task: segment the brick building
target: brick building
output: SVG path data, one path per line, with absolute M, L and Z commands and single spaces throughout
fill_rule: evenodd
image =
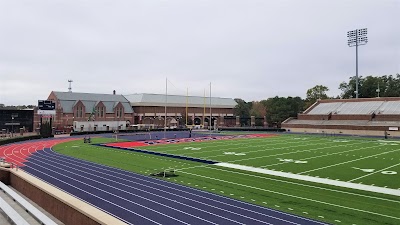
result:
M 210 118 L 210 107 L 211 109 L 212 126 L 216 120 L 218 126 L 235 126 L 236 119 L 233 112 L 237 102 L 230 98 L 224 98 L 212 97 L 210 102 L 210 97 L 187 96 L 152 94 L 141 94 L 123 95 L 109 94 L 79 93 L 73 92 L 62 92 L 52 91 L 47 99 L 55 102 L 56 108 L 56 113 L 52 118 L 53 127 L 57 130 L 70 131 L 74 121 L 86 121 L 90 120 L 101 121 L 126 121 L 128 125 L 143 124 L 151 124 L 155 127 L 163 127 L 165 123 L 165 105 L 167 110 L 167 126 L 176 126 L 185 125 L 181 118 L 186 116 L 186 108 L 189 122 L 191 120 L 193 125 L 199 125 L 208 126 Z M 35 112 L 34 119 L 34 127 L 38 129 L 41 116 Z
M 90 120 L 103 121 L 126 121 L 130 124 L 134 124 L 134 113 L 127 99 L 123 95 L 109 94 L 80 93 L 72 92 L 60 92 L 52 91 L 47 99 L 56 103 L 56 113 L 53 117 L 53 126 L 57 130 L 69 131 L 73 125 L 73 121 L 86 121 Z M 39 127 L 40 116 L 35 113 L 35 125 Z
M 207 97 L 193 96 L 170 95 L 154 94 L 144 94 L 140 94 L 124 95 L 129 101 L 136 115 L 136 120 L 140 124 L 154 124 L 159 127 L 164 126 L 165 112 L 165 108 L 167 112 L 167 126 L 171 126 L 171 122 L 175 123 L 178 125 L 185 125 L 186 115 L 186 111 L 187 109 L 188 125 L 190 122 L 194 125 L 199 125 L 208 126 L 211 114 L 212 123 L 210 124 L 214 126 L 214 121 L 217 121 L 217 126 L 235 126 L 234 108 L 237 103 L 232 98 Z

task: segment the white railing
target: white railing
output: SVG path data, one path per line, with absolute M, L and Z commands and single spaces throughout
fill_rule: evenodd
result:
M 29 224 L 26 220 L 22 218 L 20 214 L 19 214 L 5 201 L 0 196 L 0 211 L 4 212 L 4 213 L 8 220 L 11 220 L 14 224 L 19 225 L 29 225 Z
M 15 201 L 34 217 L 42 224 L 45 225 L 58 225 L 54 221 L 47 216 L 18 194 L 6 185 L 4 183 L 0 182 L 0 189 L 1 189 L 7 194 Z M 29 225 L 25 220 L 21 218 L 26 223 L 20 222 L 22 223 L 15 223 L 18 224 L 25 225 L 25 224 Z M 2 208 L 3 204 L 0 201 L 0 205 Z M 10 206 L 7 203 L 3 205 L 6 205 Z M 19 213 L 18 216 L 20 217 Z M 14 211 L 16 214 L 15 210 Z M 6 213 L 8 216 L 7 212 Z

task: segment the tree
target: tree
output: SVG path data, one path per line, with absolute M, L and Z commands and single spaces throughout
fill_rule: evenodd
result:
M 285 120 L 290 117 L 296 117 L 298 113 L 302 112 L 304 108 L 304 101 L 299 97 L 281 97 L 275 96 L 277 97 L 267 99 L 265 103 L 266 105 L 266 109 L 267 113 L 266 115 L 268 124 L 274 124 L 278 127 L 280 127 L 280 124 Z
M 328 87 L 321 85 L 317 85 L 312 88 L 308 89 L 306 93 L 305 107 L 307 108 L 311 106 L 313 104 L 319 99 L 327 99 L 329 98 L 326 93 L 329 89 Z
M 266 109 L 265 105 L 261 102 L 253 101 L 252 104 L 252 108 L 250 110 L 250 114 L 251 116 L 260 117 L 264 117 L 266 114 Z
M 52 130 L 51 123 L 49 122 L 43 122 L 40 127 L 40 135 L 45 138 L 53 136 L 52 135 Z
M 238 103 L 237 104 L 234 109 L 234 111 L 235 115 L 240 117 L 242 118 L 246 118 L 250 117 L 250 111 L 252 103 L 246 103 L 244 100 L 237 98 L 234 100 Z
M 396 77 L 391 75 L 387 75 L 376 77 L 371 75 L 366 77 L 359 77 L 359 98 L 371 98 L 378 97 L 377 89 L 379 88 L 380 91 L 379 94 L 380 97 L 400 97 L 400 74 L 396 74 Z M 339 88 L 342 92 L 340 97 L 345 99 L 352 98 L 356 98 L 354 91 L 356 90 L 355 85 L 356 87 L 356 81 L 355 77 L 350 77 L 348 82 L 342 82 L 339 86 Z
M 329 89 L 328 87 L 321 85 L 317 85 L 312 88 L 308 89 L 306 95 L 306 101 L 313 102 L 313 103 L 315 102 L 319 99 L 327 99 L 329 98 L 326 93 Z

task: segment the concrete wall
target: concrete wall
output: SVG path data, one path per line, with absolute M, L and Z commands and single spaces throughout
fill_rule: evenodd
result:
M 8 170 L 9 169 L 6 169 L 0 168 L 0 181 L 7 185 L 11 184 L 10 183 L 10 174 Z
M 17 171 L 8 169 L 0 168 L 0 181 L 8 185 L 10 185 L 22 194 L 33 201 L 62 222 L 67 225 L 75 225 L 79 224 L 92 225 L 104 225 L 108 224 L 119 225 L 127 225 L 124 222 L 72 196 L 67 193 L 36 178 L 26 173 L 21 169 Z
M 84 215 L 77 210 L 68 205 L 67 205 L 58 199 L 48 194 L 42 190 L 27 182 L 21 178 L 11 173 L 10 176 L 10 185 L 24 195 L 33 201 L 45 210 L 54 216 L 67 225 L 85 224 L 90 225 L 96 225 L 101 224 L 96 222 L 90 218 Z

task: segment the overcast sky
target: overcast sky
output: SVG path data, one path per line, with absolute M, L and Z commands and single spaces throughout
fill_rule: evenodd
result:
M 193 0 L 124 0 L 86 0 L 82 1 L 64 0 L 0 0 L 0 103 L 8 105 L 37 104 L 37 100 L 47 98 L 51 91 L 68 91 L 68 80 L 73 79 L 72 92 L 111 93 L 114 89 L 119 94 L 146 93 L 165 93 L 165 81 L 168 77 L 168 94 L 186 95 L 187 87 L 190 95 L 203 96 L 205 89 L 208 95 L 210 81 L 212 85 L 212 96 L 236 98 L 241 98 L 247 101 L 260 100 L 276 96 L 299 96 L 304 98 L 307 90 L 316 85 L 326 85 L 330 90 L 327 95 L 334 96 L 340 94 L 339 84 L 355 74 L 355 47 L 347 47 L 347 31 L 359 28 L 368 28 L 369 44 L 359 47 L 359 74 L 363 76 L 395 74 L 400 72 L 400 0 L 394 0 Z

